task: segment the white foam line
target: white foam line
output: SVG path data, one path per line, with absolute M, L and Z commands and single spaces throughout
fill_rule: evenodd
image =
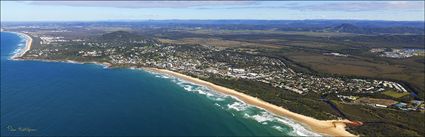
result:
M 260 123 L 267 121 L 270 121 L 275 119 L 280 123 L 289 126 L 294 130 L 293 133 L 298 136 L 321 136 L 321 135 L 310 130 L 309 128 L 302 125 L 289 118 L 279 116 L 266 110 L 263 108 L 256 106 L 248 104 L 236 97 L 218 92 L 212 90 L 207 87 L 186 81 L 176 77 L 166 74 L 153 72 L 145 69 L 141 69 L 152 74 L 157 75 L 165 75 L 171 79 L 176 80 L 175 83 L 182 85 L 182 84 L 186 84 L 195 85 L 206 89 L 213 92 L 217 95 L 219 95 L 225 97 L 230 97 L 238 102 L 242 103 L 243 104 L 247 106 L 243 109 L 237 108 L 231 108 L 238 111 L 243 110 L 241 111 L 248 109 L 246 108 L 253 107 L 259 109 L 263 111 L 262 114 L 265 115 L 269 115 L 269 116 L 265 118 L 260 115 L 254 115 L 254 119 Z M 244 113 L 244 117 L 253 117 L 248 114 Z M 191 90 L 186 90 L 189 91 L 193 91 L 191 87 Z M 199 92 L 197 92 L 201 94 L 203 93 Z M 231 105 L 230 105 L 232 107 L 236 107 Z
M 19 57 L 22 57 L 24 54 L 30 50 L 32 42 L 32 38 L 28 35 L 23 33 L 14 32 L 10 32 L 17 35 L 21 38 L 21 42 L 18 46 L 18 47 L 15 51 L 13 56 L 12 56 L 9 58 L 15 60 Z M 24 46 L 20 44 L 25 43 L 25 46 Z

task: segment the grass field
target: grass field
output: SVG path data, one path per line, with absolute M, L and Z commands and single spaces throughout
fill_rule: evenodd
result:
M 405 96 L 410 94 L 406 92 L 404 92 L 400 93 L 402 92 L 397 92 L 392 90 L 389 90 L 382 92 L 382 94 L 395 98 L 399 98 Z

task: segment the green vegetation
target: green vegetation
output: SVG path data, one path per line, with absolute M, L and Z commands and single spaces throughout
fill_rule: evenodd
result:
M 260 98 L 266 101 L 288 109 L 294 112 L 324 120 L 331 119 L 336 119 L 339 114 L 335 111 L 324 102 L 320 100 L 320 95 L 313 93 L 306 95 L 302 95 L 280 88 L 276 88 L 268 84 L 257 82 L 239 79 L 224 79 L 215 77 L 211 77 L 203 80 L 214 82 L 215 84 L 231 88 L 249 95 Z M 298 103 L 302 101 L 304 103 Z
M 337 106 L 345 115 L 352 120 L 357 120 L 366 123 L 362 126 L 358 127 L 349 127 L 349 130 L 354 133 L 363 136 L 392 136 L 396 135 L 405 136 L 423 136 L 425 133 L 423 130 L 425 127 L 424 123 L 425 121 L 423 112 L 409 112 L 397 110 L 392 110 L 361 105 L 344 104 L 336 100 L 331 100 L 331 102 Z M 301 95 L 282 89 L 273 87 L 266 84 L 238 79 L 228 80 L 214 78 L 204 79 L 204 80 L 211 81 L 216 84 L 234 89 L 245 93 L 252 96 L 260 98 L 266 101 L 288 109 L 294 112 L 313 117 L 324 120 L 340 117 L 339 114 L 328 105 L 320 100 L 320 96 L 316 94 Z
M 361 135 L 368 136 L 423 136 L 425 133 L 423 130 L 425 128 L 424 119 L 424 112 L 412 112 L 395 110 L 380 108 L 375 108 L 370 106 L 358 105 L 353 105 L 338 103 L 337 105 L 339 109 L 343 111 L 350 118 L 364 122 L 364 125 L 359 127 L 351 127 L 350 129 L 355 132 Z
M 399 98 L 405 96 L 410 94 L 406 92 L 402 92 L 402 93 L 391 90 L 387 90 L 387 91 L 382 92 L 382 94 L 395 98 Z

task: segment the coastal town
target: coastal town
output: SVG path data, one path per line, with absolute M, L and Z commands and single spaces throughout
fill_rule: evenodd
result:
M 32 34 L 34 36 L 40 38 L 40 45 L 46 48 L 37 48 L 32 50 L 26 54 L 26 58 L 85 61 L 90 62 L 98 62 L 115 67 L 148 67 L 165 69 L 202 78 L 217 77 L 225 79 L 245 79 L 269 84 L 274 87 L 281 88 L 300 94 L 307 94 L 311 92 L 322 94 L 354 93 L 365 94 L 392 92 L 408 95 L 409 91 L 399 83 L 382 80 L 356 79 L 333 77 L 323 77 L 305 74 L 295 71 L 278 59 L 259 55 L 251 50 L 247 51 L 235 49 L 225 49 L 207 45 L 181 45 L 165 44 L 153 39 L 142 39 L 138 38 L 130 39 L 112 39 L 104 40 L 105 35 L 99 38 L 83 39 L 67 39 L 61 36 L 50 36 L 46 35 Z M 423 101 L 413 100 L 410 102 L 399 102 L 392 100 L 378 99 L 374 102 L 366 101 L 359 101 L 365 99 L 354 96 L 350 96 L 338 95 L 342 102 L 354 104 L 369 105 L 374 107 L 389 108 L 407 111 L 425 111 Z M 396 50 L 394 51 L 403 56 L 410 56 L 417 55 L 419 51 L 413 50 L 406 50 L 406 52 L 399 52 L 403 50 Z M 325 55 L 346 57 L 348 56 L 338 53 L 326 53 Z M 108 35 L 132 35 L 126 32 L 116 32 Z M 80 45 L 85 47 L 83 49 L 69 50 L 75 45 Z M 370 52 L 379 53 L 386 51 L 381 49 L 374 49 Z M 74 59 L 68 58 L 73 56 L 78 57 Z M 391 103 L 381 103 L 383 102 L 393 102 Z
M 167 0 L 115 1 L 23 1 L 5 0 L 0 3 L 1 11 L 0 29 L 1 37 L 1 108 L 0 137 L 15 136 L 213 136 L 342 137 L 425 137 L 425 6 L 425 1 L 325 1 L 237 1 L 204 0 L 196 1 Z
M 92 39 L 74 39 L 76 40 L 65 39 L 61 36 L 44 36 L 39 36 L 41 48 L 36 48 L 27 53 L 25 58 L 67 60 L 74 60 L 68 57 L 76 57 L 80 60 L 84 60 L 88 62 L 104 62 L 116 66 L 139 67 L 148 67 L 161 68 L 179 72 L 199 77 L 209 78 L 213 76 L 225 79 L 244 79 L 266 83 L 279 88 L 283 88 L 299 94 L 305 94 L 312 92 L 323 94 L 346 92 L 351 93 L 373 93 L 382 92 L 390 89 L 401 93 L 409 91 L 400 84 L 391 81 L 341 78 L 337 77 L 323 77 L 305 74 L 297 72 L 290 68 L 280 60 L 275 58 L 258 55 L 254 53 L 231 49 L 214 48 L 214 46 L 196 45 L 176 45 L 164 44 L 155 40 L 149 39 L 134 39 L 120 40 L 108 39 L 111 41 L 98 41 L 104 38 Z M 131 35 L 125 32 L 117 32 L 109 35 Z M 85 48 L 75 48 L 79 46 Z M 34 33 L 33 36 L 38 37 Z M 69 50 L 72 48 L 76 50 Z
M 25 48 L 26 52 L 15 59 L 78 63 L 93 63 L 112 68 L 138 68 L 183 78 L 190 76 L 191 81 L 197 79 L 221 86 L 236 96 L 251 100 L 261 99 L 268 102 L 260 102 L 265 104 L 272 103 L 280 108 L 301 114 L 320 119 L 340 119 L 336 121 L 347 125 L 352 129 L 358 126 L 370 126 L 361 124 L 370 120 L 354 116 L 363 114 L 351 111 L 374 110 L 367 112 L 385 113 L 389 111 L 393 113 L 421 113 L 425 112 L 423 99 L 417 98 L 415 90 L 403 81 L 366 77 L 358 77 L 338 75 L 320 74 L 294 66 L 293 61 L 265 52 L 265 48 L 229 46 L 228 47 L 218 46 L 213 42 L 205 44 L 170 42 L 151 34 L 147 35 L 140 32 L 130 31 L 112 31 L 104 32 L 82 33 L 90 29 L 82 29 L 78 26 L 72 29 L 54 28 L 39 30 L 44 27 L 17 27 L 18 31 L 31 37 L 31 48 Z M 357 55 L 342 51 L 322 51 L 318 53 L 327 58 L 352 59 Z M 404 50 L 395 50 L 398 55 L 399 51 L 406 58 L 414 58 L 421 55 L 419 50 L 405 52 Z M 381 50 L 376 48 L 375 50 L 366 51 L 381 57 L 392 48 Z M 208 87 L 213 89 L 218 87 Z M 244 93 L 242 97 L 238 95 Z M 343 113 L 348 113 L 348 117 Z M 349 134 L 343 130 L 345 134 Z
M 378 93 L 385 92 L 389 90 L 400 93 L 409 93 L 401 84 L 391 81 L 341 78 L 335 77 L 323 77 L 304 74 L 294 71 L 279 59 L 258 55 L 253 52 L 248 52 L 232 49 L 222 49 L 211 46 L 199 45 L 170 45 L 164 44 L 155 40 L 141 39 L 134 39 L 126 41 L 118 41 L 112 40 L 108 43 L 104 41 L 78 39 L 72 40 L 62 37 L 44 36 L 40 36 L 40 45 L 48 48 L 36 49 L 31 50 L 25 57 L 29 58 L 50 59 L 55 56 L 57 60 L 83 60 L 87 61 L 100 62 L 114 66 L 135 67 L 149 67 L 166 69 L 202 78 L 217 77 L 225 79 L 243 79 L 261 82 L 272 85 L 273 87 L 282 88 L 300 94 L 305 94 L 312 92 L 321 94 L 356 93 Z M 423 102 L 408 106 L 406 103 L 393 101 L 393 103 L 364 103 L 368 101 L 359 101 L 358 97 L 338 95 L 342 101 L 348 99 L 355 104 L 364 104 L 376 107 L 393 108 L 408 111 L 417 110 L 419 111 L 424 110 Z M 67 48 L 69 44 L 77 45 L 81 45 L 88 48 L 69 51 L 71 47 Z M 76 55 L 78 59 L 67 58 L 72 55 Z M 329 55 L 341 55 L 335 53 Z M 127 45 L 137 45 L 135 46 L 125 46 Z M 116 35 L 124 35 L 122 34 L 113 34 Z M 67 52 L 61 51 L 62 50 L 67 50 Z
M 407 49 L 409 48 L 403 49 L 399 49 L 393 48 L 389 49 L 385 48 L 374 48 L 370 50 L 370 52 L 378 55 L 378 56 L 390 58 L 407 58 L 415 56 L 425 56 L 425 50 L 423 49 Z

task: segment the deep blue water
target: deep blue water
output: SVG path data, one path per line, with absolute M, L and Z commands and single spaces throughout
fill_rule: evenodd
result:
M 1 32 L 1 136 L 25 135 L 32 136 L 36 135 L 47 136 L 126 136 L 134 135 L 139 136 L 158 136 L 162 135 L 173 136 L 204 135 L 243 136 L 250 135 L 254 136 L 287 135 L 309 134 L 304 129 L 284 118 L 276 117 L 262 110 L 242 103 L 230 97 L 218 94 L 205 88 L 172 78 L 139 70 L 123 69 L 105 69 L 101 66 L 96 65 L 30 61 L 15 61 L 9 59 L 16 49 L 23 45 L 24 41 L 16 34 Z M 29 129 L 34 131 L 20 131 L 23 129 Z

